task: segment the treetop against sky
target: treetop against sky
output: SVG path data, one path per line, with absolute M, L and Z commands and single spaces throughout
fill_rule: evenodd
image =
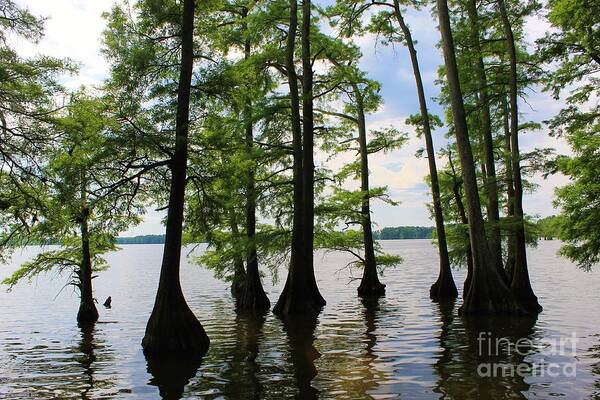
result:
M 427 159 L 415 157 L 415 153 L 423 147 L 423 140 L 413 134 L 414 127 L 406 125 L 405 120 L 410 115 L 418 112 L 418 104 L 409 57 L 405 47 L 376 44 L 376 37 L 372 34 L 367 34 L 354 40 L 363 53 L 359 66 L 368 73 L 369 78 L 379 81 L 382 86 L 381 92 L 384 102 L 377 112 L 371 114 L 367 117 L 368 129 L 374 129 L 392 126 L 402 131 L 411 133 L 409 142 L 401 148 L 385 154 L 381 153 L 372 155 L 370 162 L 370 179 L 373 186 L 388 186 L 393 199 L 402 203 L 396 207 L 376 201 L 372 206 L 373 220 L 379 227 L 403 225 L 433 225 L 426 204 L 431 201 L 424 178 L 428 174 Z M 79 63 L 81 67 L 77 75 L 64 78 L 68 87 L 76 88 L 82 85 L 94 86 L 108 76 L 108 64 L 98 49 L 102 48 L 101 35 L 106 23 L 101 14 L 110 9 L 114 1 L 55 0 L 51 2 L 20 0 L 16 2 L 30 9 L 33 14 L 46 17 L 44 38 L 36 46 L 20 38 L 14 39 L 24 55 L 37 53 L 60 57 L 68 57 Z M 439 95 L 439 89 L 435 84 L 438 67 L 444 62 L 438 45 L 439 37 L 436 19 L 428 8 L 420 11 L 408 9 L 405 16 L 417 44 L 421 70 L 431 112 L 442 116 L 442 109 L 433 99 Z M 557 173 L 544 180 L 540 175 L 533 180 L 540 186 L 534 193 L 525 194 L 524 205 L 526 214 L 544 216 L 556 214 L 552 201 L 555 187 L 564 185 L 568 180 Z M 554 100 L 540 89 L 528 94 L 527 103 L 521 102 L 520 111 L 523 115 L 522 120 L 544 121 L 557 113 L 563 106 L 563 102 Z M 535 148 L 552 147 L 560 153 L 570 153 L 564 140 L 550 137 L 542 130 L 521 135 L 521 146 L 524 153 Z M 144 223 L 123 234 L 130 235 L 162 233 L 163 213 L 151 212 L 144 217 Z M 550 29 L 548 23 L 540 18 L 530 18 L 525 25 L 527 41 L 531 44 Z M 433 132 L 436 150 L 446 145 L 446 128 Z M 331 161 L 334 167 L 347 162 L 352 155 L 346 154 Z M 316 162 L 322 160 L 316 155 Z

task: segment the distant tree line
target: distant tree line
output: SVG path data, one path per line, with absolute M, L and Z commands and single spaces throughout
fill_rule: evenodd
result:
M 400 226 L 396 227 L 387 227 L 373 232 L 373 238 L 377 240 L 417 239 L 430 239 L 433 237 L 434 227 L 415 226 Z M 117 237 L 117 244 L 164 244 L 165 240 L 165 235 L 161 234 L 155 235 L 141 235 L 129 237 Z
M 536 221 L 536 232 L 538 237 L 545 240 L 560 239 L 561 237 L 562 227 L 564 224 L 564 218 L 560 216 L 554 215 L 542 218 Z
M 117 244 L 165 244 L 165 234 L 159 234 L 157 235 L 142 235 L 130 237 L 117 237 Z
M 430 239 L 433 237 L 434 227 L 415 226 L 400 226 L 396 227 L 386 227 L 382 229 L 373 232 L 374 238 L 376 240 L 385 240 L 408 239 Z

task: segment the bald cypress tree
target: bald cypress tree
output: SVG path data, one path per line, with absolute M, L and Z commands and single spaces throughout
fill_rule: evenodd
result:
M 527 262 L 525 228 L 523 205 L 523 185 L 521 174 L 519 142 L 518 100 L 517 54 L 512 26 L 504 0 L 496 0 L 506 41 L 509 63 L 509 87 L 510 133 L 511 166 L 513 177 L 512 181 L 514 188 L 513 209 L 517 224 L 515 231 L 515 257 L 512 277 L 510 287 L 513 295 L 526 310 L 532 313 L 540 312 L 542 309 L 532 289 L 529 277 Z
M 469 228 L 469 236 L 473 261 L 473 272 L 470 286 L 466 294 L 462 308 L 462 312 L 466 314 L 477 313 L 512 313 L 522 311 L 521 307 L 515 302 L 509 289 L 504 282 L 488 246 L 478 190 L 473 155 L 471 147 L 458 71 L 452 34 L 447 0 L 436 0 L 447 81 L 449 89 L 452 109 L 454 129 L 460 160 L 467 208 Z
M 298 5 L 296 0 L 291 0 L 285 60 L 289 89 L 293 150 L 293 220 L 290 267 L 284 288 L 273 310 L 275 314 L 283 315 L 307 313 L 317 313 L 326 304 L 318 289 L 314 273 L 313 253 L 314 215 L 314 169 L 313 154 L 314 132 L 312 85 L 312 61 L 310 53 L 311 4 L 309 0 L 303 2 L 302 24 L 302 63 L 303 67 L 302 88 L 303 118 L 300 117 L 300 99 L 295 62 L 295 55 L 298 20 Z
M 408 25 L 404 19 L 401 2 L 397 0 L 370 2 L 371 1 L 349 2 L 341 0 L 336 2 L 335 7 L 330 7 L 330 13 L 336 17 L 336 23 L 345 35 L 361 34 L 365 31 L 360 23 L 364 13 L 372 7 L 377 7 L 383 10 L 374 16 L 366 30 L 376 33 L 385 38 L 384 44 L 390 43 L 401 42 L 408 50 L 415 82 L 419 106 L 419 117 L 411 119 L 425 139 L 431 187 L 434 219 L 435 219 L 439 257 L 439 274 L 437 280 L 430 288 L 430 297 L 434 300 L 456 298 L 458 294 L 452 275 L 447 244 L 443 213 L 441 206 L 438 176 L 432 132 L 432 127 L 415 43 Z M 395 19 L 396 24 L 392 24 Z
M 183 220 L 188 148 L 190 93 L 194 60 L 193 43 L 195 0 L 184 0 L 181 15 L 181 28 L 180 33 L 181 58 L 177 92 L 176 133 L 175 149 L 170 163 L 171 179 L 164 250 L 159 285 L 153 310 L 147 324 L 146 331 L 142 343 L 145 352 L 149 354 L 176 353 L 204 354 L 208 350 L 209 339 L 200 323 L 185 301 L 181 287 L 179 274 L 181 258 L 182 228 Z

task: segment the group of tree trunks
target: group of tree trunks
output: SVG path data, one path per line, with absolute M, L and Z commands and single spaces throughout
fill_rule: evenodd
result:
M 480 56 L 477 71 L 479 98 L 483 112 L 486 177 L 485 186 L 488 197 L 487 211 L 491 224 L 489 239 L 486 235 L 467 124 L 446 0 L 437 0 L 440 28 L 456 138 L 460 160 L 466 204 L 461 215 L 469 230 L 468 276 L 465 283 L 463 313 L 535 313 L 542 310 L 529 284 L 525 248 L 522 200 L 523 192 L 519 167 L 516 53 L 511 28 L 502 0 L 497 1 L 507 39 L 511 69 L 511 78 L 509 96 L 510 120 L 509 127 L 511 156 L 512 208 L 520 223 L 511 246 L 514 251 L 514 264 L 509 275 L 504 274 L 500 245 L 498 197 L 486 89 L 485 70 Z M 294 56 L 298 18 L 297 0 L 290 0 L 289 32 L 287 36 L 286 65 L 289 87 L 293 152 L 293 220 L 290 265 L 284 288 L 273 310 L 275 314 L 286 318 L 296 314 L 317 315 L 325 303 L 316 284 L 313 258 L 314 210 L 314 141 L 313 78 L 310 36 L 311 1 L 302 1 L 301 42 L 302 73 L 300 94 Z M 176 352 L 203 354 L 208 350 L 209 340 L 200 323 L 186 303 L 180 285 L 179 272 L 186 175 L 191 78 L 193 67 L 193 36 L 194 0 L 184 0 L 181 35 L 181 62 L 177 102 L 176 147 L 170 164 L 172 175 L 164 252 L 159 285 L 155 303 L 142 344 L 146 353 L 155 355 Z M 429 291 L 434 301 L 454 300 L 458 294 L 453 278 L 448 255 L 431 127 L 417 55 L 409 30 L 403 19 L 398 1 L 394 1 L 394 13 L 405 38 L 413 68 L 429 165 L 440 261 L 439 276 Z M 246 235 L 250 244 L 244 261 L 241 257 L 235 264 L 235 280 L 232 288 L 238 311 L 263 312 L 269 309 L 270 303 L 261 284 L 255 243 L 256 225 L 256 208 L 253 170 L 248 172 L 246 210 Z M 379 280 L 374 250 L 370 216 L 366 124 L 359 90 L 357 98 L 359 144 L 361 151 L 361 189 L 364 194 L 361 211 L 365 248 L 364 271 L 357 293 L 362 297 L 378 296 L 385 293 L 385 286 Z M 253 127 L 249 115 L 253 103 L 248 99 L 244 112 L 246 120 L 246 145 L 250 151 L 253 144 Z M 469 17 L 475 36 L 477 32 L 477 13 L 474 2 L 470 2 Z M 89 308 L 89 296 L 82 296 L 82 309 Z M 250 55 L 250 42 L 245 42 L 245 56 Z M 87 274 L 92 271 L 84 265 L 81 272 Z M 455 192 L 457 200 L 462 204 L 461 196 Z
M 497 199 L 497 191 L 491 165 L 487 169 L 488 175 L 486 184 L 489 196 L 494 192 L 496 197 L 488 206 L 493 231 L 488 240 L 483 219 L 473 157 L 462 94 L 448 9 L 447 0 L 437 0 L 439 23 L 454 124 L 454 129 L 462 172 L 462 178 L 465 194 L 472 266 L 469 270 L 464 292 L 464 300 L 461 310 L 464 314 L 491 313 L 510 313 L 523 314 L 540 312 L 541 308 L 532 290 L 527 269 L 525 236 L 522 203 L 523 193 L 519 161 L 518 128 L 516 51 L 510 23 L 507 16 L 503 0 L 498 0 L 497 5 L 501 15 L 510 59 L 510 135 L 512 178 L 514 189 L 513 208 L 519 225 L 515 235 L 515 259 L 512 275 L 507 276 L 502 265 L 496 221 L 498 212 Z M 480 64 L 477 69 L 481 103 L 486 101 L 485 90 L 485 77 Z M 489 147 L 489 138 L 484 131 L 486 164 L 493 164 Z M 473 26 L 477 24 L 476 11 L 471 3 L 469 17 Z M 485 116 L 490 114 L 484 112 L 484 126 L 486 126 Z M 484 109 L 488 106 L 484 102 Z

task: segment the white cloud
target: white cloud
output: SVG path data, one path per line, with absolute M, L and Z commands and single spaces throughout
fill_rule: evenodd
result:
M 75 77 L 67 77 L 67 87 L 77 87 L 83 84 L 88 85 L 98 84 L 105 78 L 108 72 L 108 64 L 100 54 L 101 42 L 101 34 L 105 26 L 105 21 L 100 17 L 104 11 L 109 11 L 114 2 L 110 0 L 96 1 L 77 0 L 27 1 L 20 0 L 20 5 L 26 6 L 34 15 L 47 18 L 45 25 L 45 35 L 38 45 L 33 45 L 19 38 L 18 44 L 22 52 L 27 55 L 41 54 L 63 58 L 70 58 L 82 65 L 79 74 Z

